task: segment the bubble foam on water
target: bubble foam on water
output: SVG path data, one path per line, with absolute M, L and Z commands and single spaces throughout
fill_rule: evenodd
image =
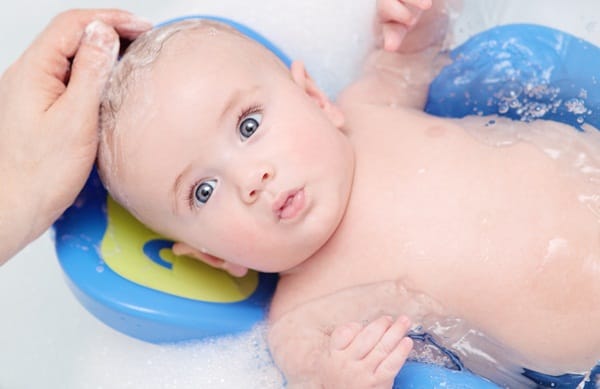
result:
M 272 361 L 266 341 L 266 325 L 260 324 L 250 331 L 242 334 L 198 341 L 166 345 L 158 345 L 140 342 L 126 338 L 117 334 L 113 337 L 106 337 L 101 347 L 91 350 L 89 354 L 81 357 L 86 361 L 79 369 L 76 379 L 77 388 L 105 388 L 136 389 L 142 387 L 149 389 L 195 389 L 200 388 L 223 389 L 237 388 L 258 389 L 279 389 L 284 387 L 284 379 Z

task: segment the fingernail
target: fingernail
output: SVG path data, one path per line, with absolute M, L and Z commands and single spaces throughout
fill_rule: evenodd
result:
M 411 350 L 412 349 L 414 344 L 412 339 L 408 337 L 404 337 L 400 342 L 407 350 Z

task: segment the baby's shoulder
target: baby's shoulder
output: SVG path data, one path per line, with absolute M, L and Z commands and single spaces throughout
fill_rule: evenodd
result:
M 296 309 L 304 304 L 316 296 L 311 295 L 315 292 L 306 286 L 309 285 L 304 273 L 296 273 L 289 275 L 281 275 L 269 307 L 268 318 L 270 323 L 274 323 L 287 313 Z M 312 281 L 318 283 L 318 278 Z
M 429 128 L 458 127 L 462 125 L 455 120 L 451 120 L 430 115 L 420 109 L 393 103 L 379 104 L 367 101 L 360 96 L 361 92 L 356 95 L 349 94 L 340 101 L 339 106 L 344 116 L 344 128 L 346 133 L 351 139 L 356 147 L 369 146 L 401 140 L 407 137 L 422 137 Z
M 391 53 L 380 50 L 375 51 L 367 58 L 362 75 L 344 89 L 339 96 L 338 100 L 339 104 L 365 103 L 376 105 L 389 105 L 410 107 L 422 110 L 425 105 L 430 84 L 443 65 L 447 63 L 447 58 L 433 49 L 409 54 Z

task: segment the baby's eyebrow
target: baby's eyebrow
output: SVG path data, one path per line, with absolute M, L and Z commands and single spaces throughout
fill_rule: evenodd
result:
M 243 96 L 251 94 L 256 92 L 260 87 L 259 85 L 252 85 L 247 88 L 237 88 L 233 91 L 231 93 L 226 100 L 222 110 L 218 118 L 218 123 L 220 123 L 224 120 L 229 116 L 231 111 L 238 105 Z
M 172 210 L 174 214 L 178 213 L 179 209 L 178 204 L 179 206 L 179 198 L 178 194 L 181 190 L 181 187 L 183 183 L 183 179 L 188 173 L 192 167 L 192 163 L 189 163 L 177 176 L 172 187 L 171 194 L 172 206 Z

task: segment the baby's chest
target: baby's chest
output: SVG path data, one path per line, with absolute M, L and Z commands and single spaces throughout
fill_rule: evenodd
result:
M 590 334 L 591 328 L 579 319 L 585 316 L 600 320 L 600 273 L 588 271 L 590 266 L 600 264 L 598 226 L 571 209 L 563 213 L 556 206 L 553 211 L 560 215 L 556 221 L 544 221 L 513 204 L 520 212 L 509 211 L 489 213 L 496 206 L 494 202 L 451 207 L 442 199 L 405 193 L 405 200 L 395 203 L 383 193 L 375 211 L 364 213 L 350 210 L 336 237 L 315 261 L 317 265 L 303 297 L 316 298 L 331 295 L 343 289 L 361 295 L 366 291 L 355 287 L 393 281 L 435 303 L 447 316 L 460 318 L 516 349 L 523 348 L 532 358 L 549 352 L 546 344 L 547 334 L 558 337 L 568 329 Z M 363 305 L 356 304 L 357 296 L 352 296 L 348 309 L 351 320 L 369 319 L 379 311 L 394 315 L 429 309 L 420 305 L 409 309 L 399 295 L 385 299 L 374 293 L 363 297 Z M 591 347 L 589 340 L 568 343 L 574 347 L 571 355 L 580 354 Z M 591 345 L 600 341 L 597 336 Z
M 338 274 L 342 280 L 337 282 L 347 285 L 391 279 L 404 279 L 411 286 L 455 306 L 480 309 L 494 301 L 503 301 L 514 307 L 514 299 L 523 303 L 555 304 L 558 300 L 551 297 L 564 288 L 598 280 L 586 279 L 585 271 L 571 270 L 594 257 L 597 264 L 600 257 L 600 231 L 597 217 L 579 201 L 582 191 L 579 178 L 567 175 L 549 158 L 530 145 L 522 144 L 504 148 L 486 146 L 461 130 L 435 121 L 430 123 L 414 122 L 421 130 L 412 129 L 413 134 L 386 133 L 387 143 L 360 139 L 353 192 L 344 221 L 325 253 L 324 262 L 331 265 L 331 270 L 325 274 Z M 531 299 L 518 298 L 522 293 L 531 293 Z M 569 280 L 564 281 L 565 270 L 570 274 Z M 562 279 L 561 289 L 555 286 Z

